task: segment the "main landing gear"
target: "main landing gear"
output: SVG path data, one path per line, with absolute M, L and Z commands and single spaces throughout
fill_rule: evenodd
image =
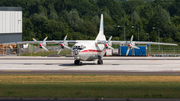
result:
M 98 59 L 97 64 L 103 64 L 103 61 L 101 56 L 99 55 L 98 54 Z
M 97 64 L 103 64 L 103 60 L 102 59 L 98 59 Z
M 82 66 L 82 62 L 79 61 L 81 60 L 75 60 L 74 63 L 76 65 Z

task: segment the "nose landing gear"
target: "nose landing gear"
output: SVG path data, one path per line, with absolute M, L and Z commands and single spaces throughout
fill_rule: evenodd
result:
M 82 66 L 82 62 L 79 61 L 81 60 L 75 60 L 74 63 L 75 65 Z

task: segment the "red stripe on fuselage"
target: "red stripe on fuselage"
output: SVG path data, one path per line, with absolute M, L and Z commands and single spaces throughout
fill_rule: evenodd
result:
M 83 50 L 81 51 L 82 53 L 87 52 L 102 52 L 102 50 L 93 50 L 89 49 L 91 50 Z

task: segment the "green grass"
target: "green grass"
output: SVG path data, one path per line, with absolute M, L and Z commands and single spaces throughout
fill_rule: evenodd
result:
M 83 97 L 97 97 L 116 98 L 179 98 L 180 96 L 180 90 L 179 83 L 175 82 L 168 83 L 166 82 L 161 82 L 163 83 L 157 82 L 149 82 L 151 83 L 145 82 L 95 82 L 94 83 L 90 82 L 82 83 L 84 82 L 74 83 L 68 82 L 70 83 L 45 84 L 0 84 L 0 97 Z
M 180 98 L 180 85 L 179 87 L 180 81 L 179 82 L 180 77 L 178 76 L 131 76 L 125 75 L 127 76 L 119 75 L 0 75 L 0 97 L 55 97 L 53 98 L 60 97 L 64 97 L 68 98 L 72 97 L 81 98 L 94 98 L 104 97 L 109 98 Z

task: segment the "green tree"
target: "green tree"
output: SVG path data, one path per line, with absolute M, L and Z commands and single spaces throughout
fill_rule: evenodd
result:
M 68 15 L 68 21 L 70 26 L 76 30 L 76 29 L 78 26 L 78 25 L 82 23 L 82 21 L 79 16 L 78 12 L 75 10 L 71 10 Z

